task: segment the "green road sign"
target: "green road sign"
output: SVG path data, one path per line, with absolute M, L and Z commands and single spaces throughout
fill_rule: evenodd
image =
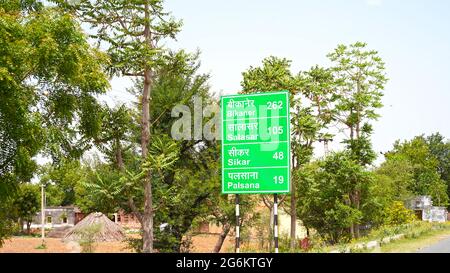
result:
M 281 92 L 259 93 L 258 94 L 225 96 L 221 97 L 222 121 L 222 194 L 281 194 L 290 192 L 290 127 L 289 94 L 286 90 Z

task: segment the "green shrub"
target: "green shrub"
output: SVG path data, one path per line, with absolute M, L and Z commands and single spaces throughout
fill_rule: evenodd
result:
M 141 253 L 143 248 L 143 241 L 141 237 L 137 238 L 130 238 L 132 237 L 125 239 L 125 243 L 126 242 L 128 247 L 126 247 L 133 250 L 137 253 Z
M 80 245 L 82 249 L 82 253 L 93 253 L 95 250 L 95 239 L 96 235 L 100 232 L 101 227 L 100 223 L 95 225 L 87 226 L 77 232 L 80 238 L 78 242 Z

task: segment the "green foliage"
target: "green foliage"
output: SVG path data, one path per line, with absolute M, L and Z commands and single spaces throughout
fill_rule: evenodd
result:
M 3 244 L 5 239 L 9 238 L 16 230 L 16 221 L 15 216 L 13 211 L 14 209 L 11 198 L 4 198 L 0 204 L 0 248 Z
M 43 151 L 57 160 L 62 157 L 79 155 L 79 150 L 84 148 L 82 142 L 78 143 L 75 139 L 89 123 L 82 117 L 86 117 L 86 108 L 81 105 L 93 104 L 92 95 L 104 92 L 108 86 L 108 81 L 102 69 L 106 59 L 104 55 L 90 47 L 80 27 L 70 15 L 58 9 L 45 7 L 40 1 L 29 0 L 23 1 L 0 1 L 0 95 L 1 99 L 0 108 L 0 203 L 4 204 L 8 196 L 20 182 L 29 182 L 38 169 L 34 157 Z M 0 240 L 11 225 L 3 218 L 0 222 Z M 79 117 L 85 121 L 78 123 Z
M 151 105 L 151 115 L 153 119 L 152 129 L 153 139 L 150 145 L 155 148 L 149 148 L 153 163 L 163 167 L 160 171 L 152 171 L 155 206 L 158 210 L 155 219 L 155 226 L 164 223 L 168 223 L 168 227 L 163 231 L 155 230 L 156 245 L 161 252 L 178 252 L 183 246 L 183 236 L 191 229 L 195 219 L 201 217 L 205 217 L 211 213 L 211 203 L 220 204 L 216 200 L 221 197 L 220 188 L 220 149 L 216 141 L 198 140 L 191 140 L 175 141 L 168 137 L 175 119 L 171 115 L 171 111 L 174 106 L 179 104 L 188 106 L 193 114 L 192 96 L 197 96 L 202 99 L 204 105 L 217 102 L 209 93 L 209 87 L 207 83 L 209 75 L 198 73 L 199 65 L 198 56 L 187 54 L 183 51 L 175 53 L 166 61 L 167 65 L 161 66 L 153 89 Z M 171 152 L 167 150 L 163 152 L 158 146 L 173 147 L 177 153 L 176 157 L 170 156 Z M 172 164 L 173 160 L 173 164 L 169 168 L 164 167 L 166 161 Z M 203 117 L 203 125 L 209 118 Z M 141 83 L 138 83 L 137 90 L 141 88 Z M 158 144 L 157 137 L 163 142 Z M 167 245 L 158 242 L 169 242 Z
M 447 184 L 440 177 L 440 162 L 445 162 L 445 144 L 442 137 L 437 134 L 426 139 L 422 136 L 417 137 L 409 141 L 402 142 L 397 141 L 394 145 L 394 149 L 385 155 L 386 159 L 374 172 L 376 177 L 371 184 L 365 198 L 366 200 L 364 208 L 367 221 L 376 226 L 384 224 L 395 218 L 386 214 L 387 211 L 391 211 L 393 206 L 401 204 L 414 196 L 421 195 L 431 195 L 434 205 L 443 206 L 448 205 Z M 435 153 L 431 153 L 431 147 L 434 147 Z M 441 160 L 438 160 L 436 154 L 441 156 Z
M 409 191 L 415 195 L 430 195 L 432 198 L 434 206 L 448 206 L 449 198 L 447 194 L 448 187 L 445 181 L 441 179 L 441 176 L 439 172 L 439 161 L 436 156 L 431 153 L 430 148 L 426 140 L 422 135 L 409 141 L 405 141 L 402 143 L 398 140 L 394 145 L 393 150 L 386 154 L 386 162 L 384 165 L 402 161 L 409 163 L 407 178 L 410 181 L 405 185 Z M 392 169 L 389 175 L 392 177 L 398 177 L 405 174 L 405 170 L 403 170 L 403 174 L 399 173 L 403 169 Z
M 243 88 L 243 93 L 248 93 L 263 92 L 283 90 L 291 90 L 295 89 L 293 82 L 293 77 L 290 71 L 291 61 L 284 58 L 279 58 L 272 56 L 264 59 L 262 67 L 251 67 L 246 71 L 242 73 L 243 78 L 241 85 Z
M 386 197 L 388 195 L 390 200 L 405 200 L 412 196 L 411 189 L 414 182 L 413 172 L 414 168 L 413 164 L 408 160 L 404 157 L 400 156 L 391 156 L 388 160 L 382 163 L 380 167 L 375 170 L 379 183 L 381 179 L 386 179 L 388 184 L 383 185 L 385 190 L 393 190 L 389 193 L 385 193 Z M 383 189 L 380 187 L 380 191 Z
M 261 67 L 251 67 L 246 71 L 242 73 L 244 79 L 241 81 L 242 93 L 246 94 L 249 93 L 288 90 L 290 94 L 291 118 L 292 138 L 291 136 L 292 156 L 292 168 L 297 170 L 309 162 L 312 158 L 314 153 L 313 144 L 320 140 L 330 141 L 333 136 L 325 131 L 334 118 L 334 114 L 331 106 L 336 97 L 334 94 L 335 85 L 332 71 L 318 66 L 313 67 L 308 71 L 300 72 L 295 76 L 291 71 L 291 61 L 287 59 L 271 56 L 264 59 Z M 298 177 L 291 182 L 292 193 L 288 198 L 287 203 L 292 197 L 294 205 L 297 192 L 295 189 L 302 178 Z M 296 207 L 291 205 L 287 212 L 291 214 L 295 214 Z M 295 238 L 291 235 L 291 244 L 295 245 Z
M 291 141 L 293 148 L 293 156 L 295 159 L 295 168 L 307 163 L 311 160 L 313 153 L 313 143 L 322 138 L 331 139 L 331 135 L 327 134 L 323 131 L 333 119 L 333 111 L 331 108 L 331 104 L 335 99 L 334 91 L 335 85 L 332 71 L 318 66 L 313 67 L 308 71 L 300 72 L 295 76 L 291 71 L 291 61 L 287 59 L 271 56 L 264 59 L 261 67 L 251 67 L 246 71 L 242 73 L 243 79 L 241 83 L 244 95 L 248 93 L 288 90 L 291 96 L 291 120 L 293 137 Z
M 423 235 L 428 233 L 433 230 L 437 230 L 441 229 L 448 228 L 448 225 L 443 224 L 439 223 L 433 223 L 418 221 L 413 221 L 408 223 L 397 225 L 385 225 L 371 231 L 366 240 L 373 240 L 375 239 L 380 240 L 386 238 L 391 237 L 402 234 L 407 238 L 416 238 Z
M 337 86 L 336 113 L 335 117 L 348 131 L 348 137 L 344 142 L 352 153 L 352 157 L 364 166 L 369 164 L 377 157 L 371 149 L 370 136 L 372 133 L 372 128 L 369 121 L 376 120 L 379 116 L 375 111 L 383 106 L 381 100 L 383 95 L 382 91 L 387 81 L 387 79 L 384 73 L 385 68 L 384 63 L 376 51 L 366 49 L 367 44 L 358 42 L 349 46 L 343 45 L 339 45 L 333 52 L 328 55 L 329 59 L 333 62 L 332 70 L 336 80 Z
M 59 144 L 68 151 L 73 148 L 69 140 L 87 124 L 76 124 L 76 117 L 82 117 L 85 113 L 82 105 L 92 103 L 92 94 L 104 92 L 108 84 L 106 77 L 102 72 L 102 64 L 107 60 L 98 51 L 91 49 L 80 27 L 69 15 L 65 14 L 54 8 L 40 8 L 38 12 L 32 10 L 27 13 L 20 13 L 20 9 L 12 9 L 10 5 L 6 10 L 0 7 L 2 19 L 0 23 L 0 56 L 0 86 L 2 101 L 0 108 L 0 117 L 2 144 L 6 146 L 6 158 L 2 159 L 2 172 L 12 172 L 20 176 L 21 180 L 28 181 L 36 169 L 36 164 L 30 159 L 46 146 L 49 153 L 56 152 L 55 147 Z
M 110 166 L 97 161 L 85 169 L 86 175 L 84 180 L 79 181 L 75 188 L 76 198 L 76 205 L 85 213 L 95 212 L 112 213 L 116 212 L 122 202 L 126 202 L 126 197 L 121 197 L 120 195 L 123 190 L 123 186 L 120 180 L 121 176 L 118 171 Z
M 38 250 L 43 250 L 47 249 L 47 247 L 45 243 L 41 244 L 36 247 L 34 248 Z
M 41 183 L 46 185 L 47 203 L 48 206 L 66 206 L 75 204 L 76 196 L 75 189 L 79 183 L 85 179 L 85 174 L 80 162 L 77 160 L 61 160 L 58 165 L 54 164 L 47 164 L 41 167 Z
M 155 234 L 159 251 L 167 252 L 179 251 L 185 234 L 190 229 L 195 218 L 205 216 L 208 212 L 208 200 L 220 198 L 219 156 L 220 149 L 215 141 L 203 141 L 195 140 L 175 141 L 169 137 L 171 127 L 175 120 L 171 117 L 171 109 L 178 104 L 189 105 L 194 95 L 202 99 L 204 104 L 214 102 L 208 93 L 209 88 L 207 84 L 208 75 L 198 74 L 199 63 L 196 56 L 177 51 L 168 61 L 172 63 L 161 67 L 153 87 L 151 106 L 151 116 L 154 117 L 152 127 L 152 140 L 148 146 L 149 154 L 145 160 L 141 160 L 136 152 L 140 141 L 140 128 L 132 125 L 138 122 L 137 111 L 123 107 L 103 111 L 101 122 L 101 130 L 97 138 L 97 146 L 106 156 L 106 163 L 94 162 L 88 167 L 86 183 L 81 183 L 77 189 L 78 199 L 76 203 L 89 210 L 96 208 L 112 211 L 120 208 L 131 212 L 134 205 L 139 213 L 143 213 L 144 193 L 141 179 L 150 171 L 152 176 L 153 202 L 156 209 L 155 226 L 166 222 L 170 226 L 163 231 L 155 230 Z M 137 81 L 136 86 L 132 91 L 141 90 L 143 82 Z M 122 164 L 118 164 L 118 154 L 121 154 Z
M 129 0 L 124 1 L 122 0 L 84 0 L 69 2 L 65 0 L 51 0 L 61 7 L 77 15 L 79 19 L 89 24 L 93 28 L 95 28 L 96 34 L 91 36 L 102 43 L 111 59 L 109 69 L 112 74 L 128 76 L 143 76 L 145 70 L 152 69 L 164 62 L 165 47 L 161 42 L 165 39 L 175 39 L 176 34 L 181 30 L 182 22 L 175 19 L 165 11 L 162 0 L 149 1 Z
M 409 190 L 414 182 L 412 171 L 413 167 L 410 162 L 401 157 L 392 157 L 391 159 L 382 163 L 381 166 L 373 171 L 373 179 L 368 185 L 367 192 L 363 195 L 364 203 L 363 209 L 365 222 L 370 223 L 374 227 L 381 225 L 385 222 L 385 210 L 396 201 L 405 202 L 415 195 Z
M 39 205 L 38 199 L 38 195 L 36 186 L 28 184 L 21 184 L 17 186 L 12 185 L 5 196 L 0 196 L 1 201 L 0 204 L 0 248 L 3 244 L 4 240 L 15 234 L 22 232 L 22 223 L 18 223 L 19 218 L 29 222 L 34 213 Z
M 150 204 L 164 203 L 166 199 L 173 199 L 175 204 L 181 204 L 177 200 L 181 193 L 175 193 L 178 186 L 174 182 L 178 174 L 170 169 L 173 162 L 169 159 L 159 157 L 155 154 L 148 157 L 147 150 L 152 144 L 155 135 L 169 135 L 168 131 L 159 131 L 160 127 L 156 123 L 163 119 L 158 115 L 154 115 L 155 109 L 154 102 L 159 88 L 170 88 L 169 92 L 162 94 L 170 99 L 175 92 L 204 88 L 204 81 L 198 86 L 194 86 L 188 81 L 194 74 L 197 68 L 185 63 L 190 57 L 182 52 L 174 54 L 165 48 L 165 40 L 174 39 L 182 24 L 165 12 L 162 0 L 149 1 L 131 0 L 124 1 L 120 0 L 97 1 L 83 0 L 72 3 L 61 0 L 52 0 L 59 6 L 72 12 L 82 21 L 90 24 L 95 30 L 94 38 L 102 44 L 110 58 L 111 62 L 108 68 L 111 75 L 137 77 L 138 94 L 140 103 L 136 107 L 141 111 L 137 118 L 141 124 L 141 129 L 136 135 L 140 143 L 141 155 L 140 165 L 127 168 L 127 177 L 122 179 L 128 186 L 137 185 L 135 178 L 143 179 L 141 186 L 145 191 L 142 199 L 141 190 L 136 193 L 130 190 L 127 194 L 129 206 L 137 215 L 142 214 L 143 225 L 152 225 L 151 221 L 154 217 L 154 209 Z M 150 252 L 153 248 L 152 236 L 153 226 L 149 229 L 145 229 L 144 244 L 145 251 Z M 177 80 L 178 85 L 184 81 L 187 85 L 180 90 L 172 89 L 167 79 Z M 154 167 L 145 164 L 154 160 L 160 164 L 158 172 L 146 172 L 143 170 Z M 187 148 L 181 145 L 180 151 L 188 150 L 199 143 L 189 143 Z M 156 110 L 163 111 L 162 115 L 170 114 L 166 105 Z M 184 230 L 190 226 L 191 219 L 182 224 Z M 185 96 L 178 96 L 172 103 L 178 102 L 182 99 L 187 100 Z M 202 192 L 200 199 L 192 198 L 197 202 L 205 199 Z M 155 182 L 155 195 L 150 193 Z M 171 123 L 165 118 L 164 127 Z M 197 213 L 187 214 L 189 219 Z M 176 234 L 177 238 L 181 239 L 183 234 Z M 177 165 L 182 165 L 182 161 L 176 161 Z M 203 184 L 205 179 L 199 179 Z M 164 196 L 171 193 L 170 197 Z M 119 169 L 123 171 L 122 165 Z
M 126 242 L 129 249 L 131 249 L 137 253 L 142 253 L 143 247 L 143 240 L 140 238 L 127 237 L 124 241 Z
M 431 154 L 438 160 L 437 170 L 442 180 L 445 181 L 447 188 L 447 194 L 450 198 L 450 140 L 446 140 L 443 136 L 437 133 L 426 138 L 427 143 Z M 441 183 L 438 187 L 444 187 Z
M 364 214 L 361 207 L 356 207 L 351 201 L 353 192 L 357 189 L 363 192 L 367 191 L 367 187 L 371 182 L 372 178 L 372 174 L 359 165 L 348 153 L 343 152 L 330 155 L 322 161 L 315 162 L 304 167 L 294 174 L 294 179 L 298 179 L 299 183 L 298 189 L 298 216 L 303 222 L 307 228 L 317 230 L 319 234 L 329 242 L 336 243 L 340 241 L 349 239 L 349 229 L 353 224 L 362 222 Z
M 30 231 L 30 225 L 36 213 L 40 207 L 40 189 L 38 185 L 23 184 L 19 186 L 19 190 L 17 194 L 14 198 L 13 204 L 12 204 L 16 214 L 17 218 L 21 220 L 19 224 L 22 225 L 24 220 L 27 224 L 27 230 L 29 235 Z

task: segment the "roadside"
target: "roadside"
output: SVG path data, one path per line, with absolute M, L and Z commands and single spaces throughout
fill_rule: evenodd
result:
M 328 246 L 313 252 L 338 253 L 414 253 L 422 249 L 426 252 L 444 251 L 450 248 L 450 222 L 442 223 L 434 223 L 419 221 L 415 221 L 411 223 L 394 226 L 382 226 L 373 230 L 366 236 L 347 244 Z M 425 249 L 449 238 L 448 246 L 445 241 L 436 247 L 429 249 Z
M 442 253 L 442 250 L 446 247 L 450 250 L 450 230 L 446 229 L 444 230 L 436 230 L 424 235 L 417 238 L 405 238 L 391 243 L 383 246 L 379 249 L 381 253 L 417 253 L 415 252 L 424 253 Z
M 422 249 L 417 252 L 420 253 L 450 253 L 450 235 L 448 236 L 446 236 L 446 238 L 438 242 L 438 243 Z

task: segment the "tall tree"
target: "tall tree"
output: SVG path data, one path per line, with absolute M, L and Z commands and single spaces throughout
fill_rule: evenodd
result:
M 312 228 L 318 231 L 321 236 L 327 241 L 331 243 L 337 243 L 341 241 L 348 241 L 352 237 L 349 228 L 353 225 L 362 221 L 363 217 L 363 212 L 353 207 L 350 201 L 350 195 L 355 189 L 361 185 L 368 185 L 372 177 L 371 173 L 367 171 L 354 160 L 348 150 L 344 152 L 333 153 L 321 160 L 307 164 L 301 169 L 296 171 L 300 177 L 298 191 L 299 196 L 298 203 L 299 211 L 298 209 L 299 216 L 308 229 Z M 359 188 L 363 192 L 367 189 Z
M 111 58 L 110 71 L 115 75 L 137 77 L 143 81 L 143 86 L 141 92 L 141 134 L 140 138 L 141 146 L 141 158 L 143 163 L 149 155 L 148 151 L 151 138 L 150 124 L 151 120 L 150 101 L 157 71 L 156 67 L 164 61 L 165 50 L 162 44 L 166 38 L 174 38 L 181 28 L 181 22 L 175 20 L 164 11 L 163 0 L 81 0 L 76 2 L 61 0 L 52 0 L 55 2 L 74 11 L 81 20 L 90 24 L 96 31 L 95 37 L 106 49 Z M 153 245 L 154 237 L 153 233 L 154 211 L 151 175 L 150 170 L 143 179 L 142 184 L 145 192 L 144 209 L 142 216 L 143 242 L 143 252 L 153 252 Z
M 40 167 L 39 173 L 41 174 L 40 183 L 46 186 L 47 205 L 52 206 L 65 206 L 74 205 L 75 201 L 75 189 L 78 183 L 84 179 L 84 174 L 80 161 L 68 159 L 70 160 L 62 160 L 55 164 L 48 163 Z
M 442 180 L 446 182 L 447 186 L 447 192 L 450 199 L 450 140 L 446 140 L 441 134 L 437 133 L 426 138 L 426 141 L 429 147 L 430 153 L 433 154 L 438 161 L 438 172 Z
M 382 107 L 382 92 L 387 81 L 385 74 L 385 65 L 383 61 L 379 56 L 377 51 L 367 49 L 367 43 L 358 42 L 349 46 L 343 45 L 339 45 L 332 53 L 328 54 L 329 59 L 333 62 L 332 70 L 337 83 L 336 118 L 344 127 L 347 133 L 346 138 L 344 142 L 347 146 L 356 162 L 365 167 L 372 163 L 376 156 L 371 146 L 370 136 L 374 132 L 370 123 L 379 117 L 376 110 Z M 361 199 L 361 192 L 358 187 L 354 187 L 355 191 L 350 194 L 350 202 L 355 209 L 360 209 Z M 359 224 L 354 224 L 351 228 L 351 232 L 354 237 L 359 237 Z
M 216 140 L 192 134 L 197 131 L 195 120 L 199 121 L 206 126 L 200 129 L 200 133 L 218 118 L 219 109 L 216 100 L 209 93 L 208 79 L 210 75 L 198 73 L 199 65 L 198 54 L 188 54 L 183 51 L 168 53 L 168 63 L 158 67 L 153 88 L 150 107 L 153 118 L 151 127 L 153 139 L 150 145 L 149 156 L 143 163 L 139 161 L 135 142 L 139 141 L 140 129 L 129 125 L 120 118 L 114 118 L 116 125 L 111 125 L 108 118 L 104 118 L 105 124 L 101 126 L 103 132 L 97 138 L 100 144 L 100 148 L 106 155 L 106 163 L 96 164 L 91 171 L 99 176 L 89 174 L 87 184 L 79 188 L 80 200 L 89 207 L 98 205 L 82 201 L 86 199 L 96 200 L 106 199 L 117 208 L 134 211 L 138 219 L 142 219 L 144 194 L 143 187 L 136 180 L 146 168 L 153 168 L 152 177 L 153 202 L 155 214 L 154 225 L 159 226 L 163 223 L 166 229 L 155 229 L 155 248 L 162 252 L 173 252 L 186 251 L 186 235 L 197 218 L 208 218 L 212 204 L 219 207 L 217 198 L 220 198 L 220 175 L 219 168 L 220 148 Z M 168 136 L 179 128 L 180 122 L 188 124 L 180 129 L 187 131 L 186 137 L 180 139 L 172 134 L 176 141 Z M 123 147 L 123 170 L 119 170 L 117 156 L 119 146 Z M 138 80 L 131 92 L 139 97 L 143 82 Z M 135 109 L 129 109 L 129 114 L 134 122 L 137 110 L 142 109 L 139 103 Z M 93 199 L 89 197 L 93 191 L 100 196 Z M 104 143 L 103 140 L 108 140 L 112 135 L 117 135 Z M 211 126 L 212 133 L 218 129 Z M 121 145 L 115 144 L 120 140 Z
M 432 198 L 435 205 L 442 206 L 447 206 L 448 204 L 449 198 L 447 194 L 447 185 L 445 181 L 440 178 L 439 167 L 440 163 L 436 156 L 432 154 L 425 137 L 423 136 L 418 136 L 411 140 L 402 142 L 398 141 L 394 144 L 394 148 L 386 154 L 386 162 L 391 162 L 400 157 L 411 165 L 411 175 L 413 179 L 411 184 L 408 187 L 410 191 L 416 195 L 430 195 Z
M 164 230 L 156 230 L 155 237 L 158 241 L 158 251 L 171 252 L 187 251 L 186 247 L 185 235 L 190 230 L 195 219 L 211 212 L 209 202 L 220 196 L 220 176 L 219 167 L 220 149 L 216 138 L 210 140 L 206 135 L 202 135 L 202 129 L 206 128 L 217 119 L 219 110 L 217 102 L 209 93 L 208 79 L 210 75 L 198 73 L 200 63 L 197 54 L 188 54 L 183 51 L 169 53 L 167 63 L 159 67 L 153 91 L 151 104 L 152 132 L 154 136 L 163 140 L 164 145 L 177 144 L 179 154 L 172 168 L 165 169 L 163 174 L 154 177 L 155 202 L 158 212 L 155 216 L 155 225 L 169 224 Z M 173 130 L 181 119 L 189 124 L 181 129 L 188 131 L 187 137 L 175 140 L 169 139 L 168 134 L 174 138 Z M 184 110 L 180 113 L 173 109 L 180 109 L 175 106 L 181 106 Z M 218 132 L 216 127 L 212 126 L 212 132 Z M 138 82 L 137 91 L 143 85 Z M 201 127 L 198 134 L 196 127 Z
M 17 217 L 21 230 L 23 226 L 23 222 L 25 222 L 27 226 L 27 232 L 29 235 L 31 231 L 30 229 L 33 218 L 40 207 L 39 196 L 40 190 L 38 185 L 21 184 L 18 193 L 14 196 L 13 207 Z
M 373 170 L 373 178 L 367 187 L 367 191 L 362 196 L 363 202 L 362 211 L 364 214 L 364 222 L 369 224 L 374 227 L 384 224 L 386 221 L 386 212 L 397 202 L 403 203 L 412 197 L 413 195 L 411 188 L 414 182 L 413 167 L 412 163 L 403 156 L 399 155 L 400 156 L 392 156 L 384 162 L 377 169 Z
M 104 92 L 108 87 L 107 77 L 103 72 L 103 65 L 106 60 L 105 56 L 90 47 L 80 26 L 70 15 L 54 7 L 46 7 L 39 1 L 30 0 L 26 1 L 12 0 L 0 2 L 0 84 L 0 167 L 0 202 L 4 201 L 5 193 L 11 193 L 18 182 L 28 182 L 37 171 L 37 165 L 33 158 L 38 154 L 45 151 L 57 150 L 56 147 L 70 149 L 83 133 L 92 123 L 85 110 L 95 102 L 94 95 Z

